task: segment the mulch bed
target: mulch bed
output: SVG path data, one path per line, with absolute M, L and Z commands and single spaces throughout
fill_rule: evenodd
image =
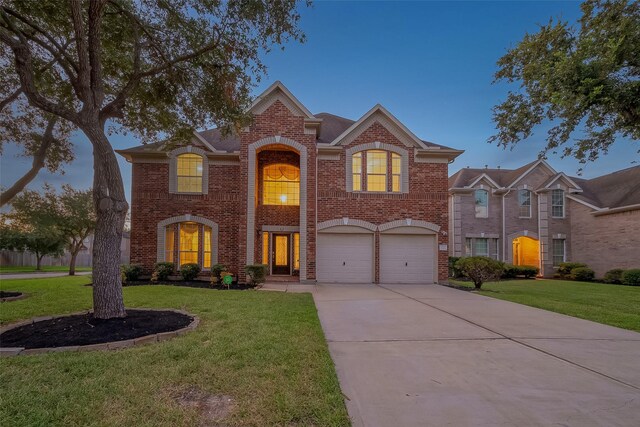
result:
M 68 316 L 45 320 L 8 330 L 0 335 L 0 341 L 3 347 L 22 347 L 27 349 L 78 346 L 122 341 L 159 333 L 175 331 L 186 327 L 194 320 L 191 316 L 173 311 L 143 310 L 127 310 L 127 317 L 106 320 L 94 318 L 92 313 Z
M 245 290 L 254 289 L 255 285 L 248 284 L 232 283 L 228 289 L 226 285 L 218 284 L 213 285 L 208 281 L 172 281 L 152 282 L 148 280 L 139 280 L 137 281 L 129 281 L 124 284 L 125 287 L 130 286 L 155 285 L 177 286 L 218 290 Z
M 21 296 L 22 294 L 21 292 L 5 291 L 0 291 L 0 299 L 9 298 L 13 298 Z

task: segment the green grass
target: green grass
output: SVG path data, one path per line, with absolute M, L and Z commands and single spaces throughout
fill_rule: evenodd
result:
M 523 304 L 597 322 L 640 332 L 640 287 L 612 285 L 595 283 L 555 280 L 512 280 L 499 282 L 491 282 L 483 284 L 480 294 L 487 296 Z M 473 287 L 472 282 L 450 281 L 457 285 Z
M 196 409 L 179 407 L 171 396 L 193 386 L 210 393 L 231 395 L 238 404 L 223 425 L 301 425 L 336 426 L 349 425 L 347 412 L 311 295 L 252 291 L 221 291 L 156 285 L 124 288 L 126 307 L 182 308 L 200 317 L 201 323 L 195 331 L 168 341 L 119 351 L 47 354 L 0 359 L 0 425 L 25 426 L 192 426 L 200 423 Z M 30 298 L 1 304 L 0 323 L 4 324 L 29 317 L 73 312 L 91 308 L 91 287 L 82 286 L 90 280 L 85 277 L 60 277 L 62 278 L 7 280 L 0 282 L 1 289 L 28 292 Z
M 30 273 L 37 273 L 35 266 L 0 266 L 0 274 Z M 68 272 L 69 268 L 68 266 L 42 266 L 40 272 Z M 76 267 L 76 271 L 90 271 L 93 269 L 90 267 Z

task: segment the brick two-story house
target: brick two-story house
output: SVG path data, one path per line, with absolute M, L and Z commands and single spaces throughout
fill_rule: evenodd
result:
M 517 265 L 533 265 L 539 267 L 543 276 L 552 276 L 558 264 L 565 261 L 584 262 L 594 269 L 599 278 L 610 268 L 636 268 L 640 266 L 636 236 L 640 231 L 640 167 L 635 167 L 589 180 L 572 177 L 556 171 L 545 160 L 537 160 L 514 170 L 500 169 L 462 169 L 449 178 L 450 255 L 456 256 L 485 255 Z
M 325 113 L 313 114 L 277 81 L 250 106 L 253 122 L 239 133 L 226 136 L 216 129 L 200 132 L 177 148 L 168 149 L 163 142 L 117 151 L 133 164 L 131 204 L 131 262 L 141 264 L 149 272 L 158 261 L 173 261 L 177 268 L 188 262 L 197 262 L 206 270 L 216 263 L 225 264 L 244 281 L 243 267 L 248 264 L 263 263 L 269 265 L 269 274 L 298 276 L 301 282 L 340 282 L 431 283 L 447 279 L 448 227 L 447 191 L 448 164 L 462 152 L 421 140 L 379 104 L 355 121 Z

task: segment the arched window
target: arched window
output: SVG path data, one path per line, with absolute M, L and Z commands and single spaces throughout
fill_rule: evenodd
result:
M 185 154 L 177 155 L 177 192 L 182 193 L 203 193 L 203 157 L 197 154 L 187 153 Z
M 351 158 L 352 186 L 352 191 L 385 192 L 401 192 L 402 163 L 402 159 L 399 154 L 384 150 L 367 150 L 359 152 L 353 154 Z M 390 163 L 391 166 L 390 171 L 388 166 Z M 366 179 L 362 179 L 366 174 Z
M 167 225 L 165 228 L 165 261 L 176 263 L 179 269 L 180 266 L 188 263 L 197 263 L 204 269 L 210 269 L 212 264 L 212 259 L 211 255 L 212 251 L 212 227 L 194 222 L 181 222 Z
M 519 217 L 526 218 L 531 218 L 531 191 L 526 189 L 521 189 L 518 193 Z
M 475 190 L 475 218 L 488 218 L 488 191 L 481 189 Z
M 276 205 L 299 206 L 300 202 L 300 169 L 296 166 L 285 164 L 274 164 L 263 167 L 263 205 Z

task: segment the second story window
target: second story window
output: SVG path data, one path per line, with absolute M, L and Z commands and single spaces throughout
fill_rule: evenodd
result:
M 263 167 L 263 205 L 300 206 L 300 169 L 296 166 L 285 164 L 274 164 Z
M 381 192 L 389 192 L 398 193 L 402 192 L 403 183 L 403 174 L 406 174 L 403 164 L 401 155 L 388 150 L 376 149 L 366 150 L 355 153 L 351 156 L 351 184 L 350 191 Z
M 367 191 L 376 192 L 383 192 L 387 191 L 387 152 L 379 150 L 370 150 L 366 152 L 367 166 Z
M 480 189 L 475 191 L 475 218 L 488 218 L 488 191 Z
M 190 154 L 177 155 L 177 192 L 184 193 L 203 193 L 203 159 L 200 155 L 188 153 Z
M 564 203 L 564 191 L 561 189 L 553 189 L 551 195 L 552 217 L 557 218 L 564 218 L 565 214 Z
M 521 189 L 518 193 L 519 217 L 524 218 L 531 218 L 531 190 Z

